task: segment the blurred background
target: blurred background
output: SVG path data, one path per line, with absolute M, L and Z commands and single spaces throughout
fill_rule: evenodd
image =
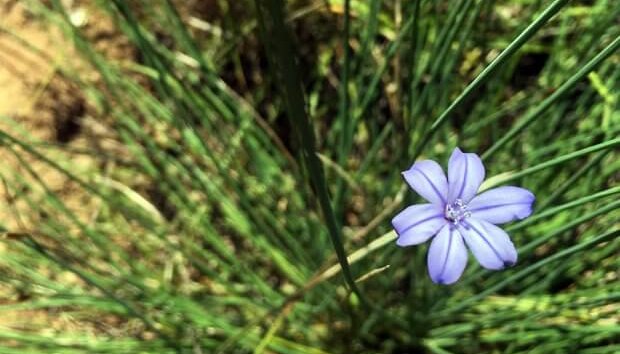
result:
M 255 0 L 0 0 L 0 353 L 619 353 L 620 185 L 620 3 L 616 0 L 442 0 L 325 0 L 309 1 Z M 396 248 L 390 218 L 420 197 L 406 188 L 400 174 L 417 159 L 434 159 L 444 165 L 454 147 L 482 155 L 489 179 L 482 188 L 507 184 L 523 186 L 538 196 L 533 216 L 506 227 L 520 253 L 517 266 L 497 273 L 480 268 L 471 256 L 464 277 L 451 287 L 433 284 L 426 274 L 426 246 Z M 355 279 L 359 292 L 353 293 L 344 278 Z M 350 270 L 340 270 L 344 255 L 349 256 Z

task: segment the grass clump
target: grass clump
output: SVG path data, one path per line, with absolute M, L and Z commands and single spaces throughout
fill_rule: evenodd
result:
M 32 134 L 22 117 L 0 116 L 0 150 L 7 162 L 0 170 L 3 245 L 0 260 L 4 313 L 20 315 L 19 324 L 0 325 L 0 353 L 407 353 L 549 352 L 616 353 L 618 297 L 618 154 L 620 67 L 620 8 L 612 1 L 359 1 L 237 1 L 178 2 L 170 0 L 65 2 L 25 0 L 22 5 L 38 25 L 60 33 L 72 47 L 58 56 L 55 75 L 73 87 L 89 106 L 80 118 L 80 143 L 52 142 Z M 450 287 L 435 286 L 426 276 L 426 247 L 395 248 L 389 219 L 415 196 L 405 190 L 399 173 L 420 157 L 444 161 L 455 145 L 484 157 L 490 186 L 511 182 L 533 190 L 538 200 L 532 217 L 508 227 L 520 254 L 517 267 L 497 273 L 470 266 L 460 282 Z M 0 32 L 37 56 L 45 53 L 6 25 Z M 123 50 L 119 56 L 100 46 L 97 37 L 103 26 Z M 77 8 L 88 15 L 86 24 L 76 21 Z M 50 176 L 64 181 L 59 188 Z

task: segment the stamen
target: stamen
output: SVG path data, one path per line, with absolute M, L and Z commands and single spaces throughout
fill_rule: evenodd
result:
M 445 214 L 445 218 L 449 220 L 455 224 L 455 225 L 459 224 L 463 220 L 471 216 L 471 212 L 469 212 L 467 204 L 460 199 L 456 199 L 454 203 L 446 205 Z

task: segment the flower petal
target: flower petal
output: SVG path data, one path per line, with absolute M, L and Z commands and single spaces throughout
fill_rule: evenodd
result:
M 477 260 L 484 268 L 498 270 L 515 264 L 517 259 L 517 252 L 507 233 L 500 228 L 488 222 L 470 217 L 468 218 L 465 226 L 458 228 L 463 236 L 467 245 L 470 249 Z
M 440 284 L 451 284 L 457 281 L 463 273 L 467 262 L 468 256 L 462 237 L 456 228 L 451 225 L 445 225 L 440 231 L 438 235 L 434 238 L 430 246 L 427 257 L 427 262 L 429 274 L 433 282 Z
M 476 194 L 485 176 L 485 169 L 479 156 L 473 153 L 463 153 L 459 148 L 455 148 L 449 160 L 448 169 L 449 192 L 448 193 L 448 203 L 452 203 L 458 199 L 460 199 L 466 203 L 470 201 Z
M 436 234 L 443 225 L 447 222 L 443 217 L 443 210 L 434 204 L 420 204 L 410 206 L 401 212 L 392 219 L 392 224 L 399 237 L 396 242 L 400 246 L 405 246 L 416 245 L 424 242 Z
M 403 176 L 409 185 L 420 195 L 428 201 L 443 208 L 446 203 L 448 188 L 447 180 L 443 171 L 440 165 L 434 161 L 430 160 L 423 160 L 413 164 L 409 170 L 402 172 Z
M 535 200 L 535 196 L 528 190 L 518 187 L 506 186 L 488 190 L 473 198 L 468 205 L 468 209 L 473 217 L 495 224 L 505 223 L 511 221 L 524 219 L 532 213 L 532 205 Z

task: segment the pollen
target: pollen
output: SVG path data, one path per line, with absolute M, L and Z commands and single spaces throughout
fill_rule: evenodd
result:
M 446 205 L 445 212 L 445 218 L 450 221 L 455 225 L 459 224 L 463 220 L 471 216 L 471 212 L 469 212 L 467 204 L 460 199 L 456 199 L 453 203 Z

